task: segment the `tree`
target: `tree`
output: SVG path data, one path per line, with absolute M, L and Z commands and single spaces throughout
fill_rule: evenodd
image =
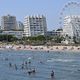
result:
M 0 41 L 5 41 L 10 42 L 18 40 L 17 39 L 14 35 L 10 35 L 4 34 L 5 35 L 0 35 Z
M 57 36 L 54 38 L 54 42 L 58 43 L 62 43 L 60 42 L 62 41 L 66 38 L 63 37 Z

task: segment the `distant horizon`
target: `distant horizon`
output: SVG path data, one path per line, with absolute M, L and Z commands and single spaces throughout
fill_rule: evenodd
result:
M 16 16 L 17 21 L 25 22 L 24 21 L 24 17 L 27 16 L 35 15 L 39 14 L 40 15 L 44 15 L 46 17 L 47 25 L 48 30 L 53 30 L 59 28 L 60 28 L 59 21 L 60 13 L 62 9 L 67 3 L 73 1 L 71 2 L 76 2 L 80 3 L 80 0 L 60 0 L 56 1 L 58 0 L 53 0 L 49 1 L 49 0 L 48 1 L 44 0 L 33 0 L 35 1 L 31 0 L 27 1 L 28 0 L 20 0 L 22 1 L 18 0 L 14 0 L 14 1 L 9 0 L 3 1 L 5 0 L 0 0 L 0 4 L 1 2 L 0 7 L 0 16 L 4 16 L 5 15 L 10 14 L 12 16 Z M 1 17 L 0 17 L 0 21 L 1 21 Z

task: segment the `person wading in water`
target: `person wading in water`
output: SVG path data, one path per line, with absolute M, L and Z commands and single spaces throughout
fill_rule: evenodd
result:
M 54 78 L 54 71 L 52 70 L 51 74 L 51 78 Z

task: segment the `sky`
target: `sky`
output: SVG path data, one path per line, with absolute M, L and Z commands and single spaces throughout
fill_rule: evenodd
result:
M 66 4 L 69 2 L 73 1 L 78 2 L 80 2 L 80 0 L 0 0 L 0 17 L 8 14 L 15 16 L 16 16 L 18 22 L 19 21 L 24 22 L 24 18 L 25 16 L 34 15 L 42 15 L 46 16 L 47 24 L 47 26 L 48 30 L 52 30 L 56 29 L 60 27 L 59 22 L 60 12 L 61 14 L 62 9 L 65 5 Z

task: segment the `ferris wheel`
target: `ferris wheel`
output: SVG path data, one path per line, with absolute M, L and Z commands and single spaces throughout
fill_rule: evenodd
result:
M 59 25 L 62 29 L 64 21 L 64 17 L 72 15 L 80 15 L 80 3 L 78 2 L 67 2 L 69 3 L 65 4 L 60 13 L 59 21 Z

